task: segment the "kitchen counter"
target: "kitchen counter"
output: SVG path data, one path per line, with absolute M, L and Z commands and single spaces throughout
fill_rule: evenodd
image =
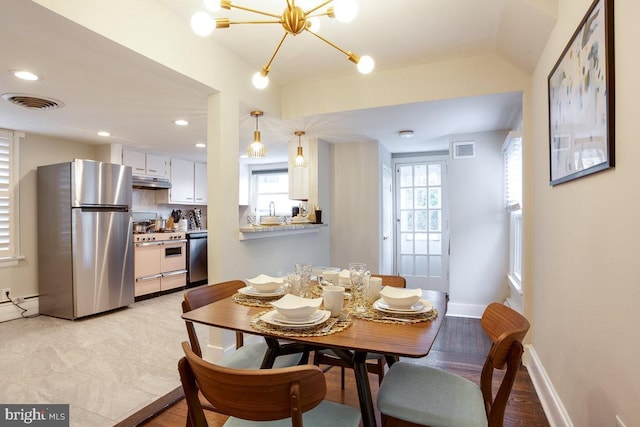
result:
M 266 238 L 283 236 L 287 236 L 295 234 L 311 233 L 318 232 L 322 227 L 326 227 L 328 224 L 315 224 L 311 223 L 305 224 L 294 224 L 286 223 L 281 225 L 271 225 L 267 226 L 259 225 L 251 225 L 240 227 L 239 232 L 239 240 L 245 240 L 261 238 Z

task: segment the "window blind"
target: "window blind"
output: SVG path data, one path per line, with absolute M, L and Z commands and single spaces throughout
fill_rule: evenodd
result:
M 505 206 L 507 211 L 513 211 L 521 209 L 522 205 L 522 139 L 520 135 L 508 137 L 503 148 L 504 162 L 504 168 Z
M 11 171 L 12 143 L 12 133 L 4 130 L 0 130 L 0 257 L 5 257 L 12 256 L 11 221 L 12 177 Z

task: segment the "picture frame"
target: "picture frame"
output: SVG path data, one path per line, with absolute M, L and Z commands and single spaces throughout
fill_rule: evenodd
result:
M 550 175 L 550 185 L 553 186 L 611 168 L 615 166 L 615 111 L 613 6 L 614 0 L 595 0 L 590 7 L 548 76 Z

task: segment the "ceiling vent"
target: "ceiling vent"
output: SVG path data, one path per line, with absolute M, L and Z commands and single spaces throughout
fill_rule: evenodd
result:
M 453 148 L 453 159 L 457 159 L 474 158 L 475 156 L 475 141 L 466 141 L 464 142 L 455 142 L 452 144 Z
M 6 101 L 24 108 L 36 110 L 46 110 L 60 108 L 64 106 L 62 102 L 51 98 L 47 98 L 24 94 L 16 94 L 8 93 L 1 96 Z

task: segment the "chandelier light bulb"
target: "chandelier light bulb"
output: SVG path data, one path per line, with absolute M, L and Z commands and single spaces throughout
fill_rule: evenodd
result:
M 359 72 L 363 74 L 369 74 L 374 68 L 375 64 L 373 58 L 367 55 L 363 55 L 358 62 L 357 67 Z
M 198 35 L 202 37 L 206 37 L 212 34 L 213 31 L 216 27 L 216 23 L 215 19 L 211 17 L 208 13 L 201 11 L 194 14 L 191 19 L 191 27 L 194 32 Z
M 257 72 L 253 75 L 252 80 L 253 84 L 255 88 L 259 89 L 263 89 L 267 87 L 269 83 L 269 79 L 268 76 L 263 76 L 261 72 Z
M 218 0 L 204 0 L 204 2 L 205 8 L 211 12 L 216 12 L 220 10 L 220 1 Z
M 341 22 L 346 23 L 350 22 L 354 20 L 357 14 L 358 10 L 358 6 L 355 0 L 334 0 L 334 11 L 336 19 Z
M 311 17 L 313 18 L 309 18 L 306 20 L 310 23 L 309 24 L 308 30 L 315 33 L 318 32 L 321 26 L 321 23 L 318 17 Z
M 295 167 L 304 167 L 304 157 L 300 154 L 298 154 L 295 159 Z

